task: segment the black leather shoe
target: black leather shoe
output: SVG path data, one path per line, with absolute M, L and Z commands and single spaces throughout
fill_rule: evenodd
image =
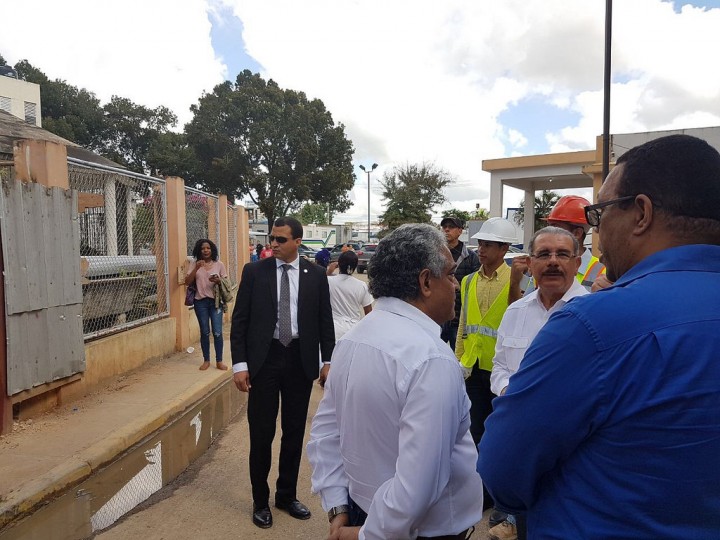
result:
M 270 510 L 267 506 L 262 508 L 254 508 L 254 510 L 252 518 L 253 522 L 257 527 L 265 529 L 271 527 L 273 523 L 272 515 Z
M 282 502 L 276 501 L 275 505 L 278 509 L 286 511 L 290 514 L 289 515 L 297 519 L 306 520 L 311 517 L 311 513 L 309 509 L 303 504 L 297 500 L 294 500 L 289 502 Z

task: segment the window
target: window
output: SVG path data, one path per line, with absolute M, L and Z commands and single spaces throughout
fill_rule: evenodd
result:
M 0 96 L 0 110 L 10 113 L 11 111 L 11 101 L 10 97 Z
M 31 102 L 24 102 L 25 122 L 35 125 L 36 123 L 36 104 Z

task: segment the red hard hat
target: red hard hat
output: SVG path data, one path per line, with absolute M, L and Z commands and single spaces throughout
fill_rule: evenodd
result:
M 545 221 L 560 221 L 572 223 L 580 225 L 588 225 L 585 217 L 584 208 L 591 204 L 588 200 L 582 197 L 574 195 L 568 195 L 560 198 L 554 206 Z

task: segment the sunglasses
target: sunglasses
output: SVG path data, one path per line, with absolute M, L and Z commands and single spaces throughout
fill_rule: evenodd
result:
M 586 206 L 584 210 L 587 223 L 592 227 L 599 227 L 604 208 L 616 204 L 634 199 L 637 195 L 630 195 L 591 205 Z
M 279 244 L 283 244 L 290 240 L 290 238 L 279 236 L 270 235 L 269 238 L 268 236 L 270 242 L 276 242 Z

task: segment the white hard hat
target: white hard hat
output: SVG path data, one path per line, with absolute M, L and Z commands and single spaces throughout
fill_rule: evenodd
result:
M 473 239 L 512 244 L 517 242 L 517 230 L 514 224 L 510 221 L 506 219 L 498 217 L 493 217 L 484 222 L 479 232 L 472 236 Z

